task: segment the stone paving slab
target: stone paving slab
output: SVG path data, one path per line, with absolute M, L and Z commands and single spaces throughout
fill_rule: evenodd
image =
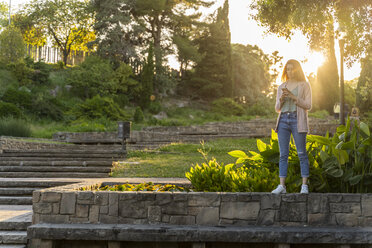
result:
M 32 220 L 32 205 L 0 205 L 0 222 L 31 222 Z

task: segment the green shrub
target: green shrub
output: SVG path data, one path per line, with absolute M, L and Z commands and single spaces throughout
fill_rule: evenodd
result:
M 21 32 L 16 28 L 12 26 L 8 26 L 7 28 L 0 33 L 0 61 L 4 62 L 5 63 L 15 63 L 21 60 L 24 56 L 26 51 L 25 49 L 25 45 Z
M 218 113 L 229 116 L 233 115 L 240 116 L 244 114 L 244 109 L 240 104 L 236 103 L 233 99 L 229 98 L 221 98 L 212 102 L 212 111 Z
M 143 122 L 144 118 L 144 117 L 141 107 L 138 106 L 135 111 L 134 116 L 134 121 L 137 123 L 139 123 Z
M 243 166 L 239 167 L 235 164 L 228 164 L 226 165 L 220 164 L 214 159 L 207 163 L 203 163 L 201 166 L 197 164 L 186 173 L 186 176 L 190 181 L 195 191 L 214 192 L 266 192 L 273 189 L 275 186 L 275 180 L 272 180 L 277 173 L 270 172 L 269 169 L 262 166 L 250 167 Z
M 16 78 L 11 71 L 5 68 L 4 69 L 0 69 L 0 96 L 2 96 L 9 86 L 18 86 L 18 82 Z
M 0 120 L 0 136 L 4 136 L 23 137 L 30 137 L 31 135 L 31 130 L 29 125 L 23 120 L 11 118 L 3 118 L 1 119 Z
M 51 69 L 51 66 L 43 62 L 39 62 L 41 61 L 37 62 L 32 65 L 34 70 L 33 77 L 32 75 L 32 80 L 36 83 L 40 84 L 44 84 L 44 85 L 49 83 L 49 77 Z
M 88 56 L 82 64 L 72 69 L 67 80 L 68 84 L 73 85 L 73 90 L 79 97 L 86 98 L 90 98 L 98 94 L 102 95 L 106 95 L 110 93 L 116 92 L 116 88 L 114 84 L 113 78 L 114 72 L 109 62 L 100 58 L 96 56 Z
M 19 118 L 23 117 L 23 115 L 21 111 L 16 105 L 12 103 L 8 103 L 1 101 L 0 102 L 0 118 L 5 117 L 11 116 L 15 118 Z
M 18 81 L 20 85 L 28 85 L 32 83 L 32 79 L 33 77 L 34 71 L 32 68 L 28 67 L 24 61 L 20 61 L 15 63 L 10 63 L 7 65 L 7 69 L 10 70 Z
M 151 101 L 148 107 L 148 111 L 152 114 L 158 114 L 161 110 L 162 112 L 162 106 L 160 102 L 158 101 L 153 101 L 152 103 Z
M 76 106 L 67 113 L 72 116 L 72 120 L 83 119 L 89 120 L 96 119 L 103 119 L 101 118 L 112 120 L 127 120 L 131 117 L 115 103 L 112 99 L 107 97 L 102 97 L 97 94 L 94 98 L 88 99 L 83 103 Z
M 271 116 L 276 115 L 275 108 L 275 99 L 271 99 L 263 96 L 264 97 L 258 97 L 256 101 L 253 103 L 249 103 L 247 104 L 246 113 L 247 115 L 258 116 Z
M 33 104 L 32 113 L 39 118 L 46 118 L 52 120 L 58 121 L 64 119 L 64 115 L 65 107 L 62 103 L 58 98 L 54 98 L 50 96 L 41 95 L 41 96 L 35 99 Z
M 309 113 L 309 117 L 311 117 L 321 119 L 326 119 L 329 115 L 328 111 L 326 110 L 318 110 L 320 111 L 311 112 Z
M 28 110 L 30 110 L 32 106 L 32 97 L 30 92 L 23 90 L 18 90 L 11 87 L 7 89 L 4 94 L 1 98 L 2 101 L 15 104 L 17 107 L 22 108 Z

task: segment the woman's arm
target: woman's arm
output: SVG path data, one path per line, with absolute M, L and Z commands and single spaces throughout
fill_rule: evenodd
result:
M 297 97 L 296 102 L 297 106 L 307 110 L 310 110 L 312 106 L 312 96 L 311 87 L 309 83 L 307 82 L 305 82 L 304 88 L 304 92 L 303 97 L 305 98 Z
M 276 101 L 275 108 L 276 112 L 278 112 L 279 113 L 282 107 L 283 103 L 281 100 L 282 99 L 281 94 L 282 96 L 281 91 L 281 86 L 279 86 L 277 92 Z

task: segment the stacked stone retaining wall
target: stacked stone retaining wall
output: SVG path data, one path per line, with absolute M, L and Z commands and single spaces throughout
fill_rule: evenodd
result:
M 268 193 L 218 193 L 192 192 L 188 193 L 154 192 L 129 192 L 83 191 L 78 189 L 82 187 L 88 188 L 92 186 L 83 183 L 38 191 L 33 192 L 33 224 L 42 223 L 68 223 L 73 224 L 86 223 L 95 224 L 99 223 L 106 224 L 159 224 L 182 225 L 219 226 L 245 226 L 250 225 L 273 226 L 311 226 L 372 227 L 372 194 L 318 194 L 312 193 L 308 195 L 300 194 L 293 194 L 275 195 Z

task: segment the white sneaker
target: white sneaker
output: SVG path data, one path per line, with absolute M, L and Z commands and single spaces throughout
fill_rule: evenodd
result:
M 284 194 L 286 193 L 286 189 L 283 185 L 279 184 L 276 189 L 271 192 L 271 193 L 276 194 Z
M 308 186 L 309 185 L 304 184 L 306 185 L 303 184 L 301 188 L 301 189 L 300 193 L 303 194 L 308 194 L 309 193 Z

